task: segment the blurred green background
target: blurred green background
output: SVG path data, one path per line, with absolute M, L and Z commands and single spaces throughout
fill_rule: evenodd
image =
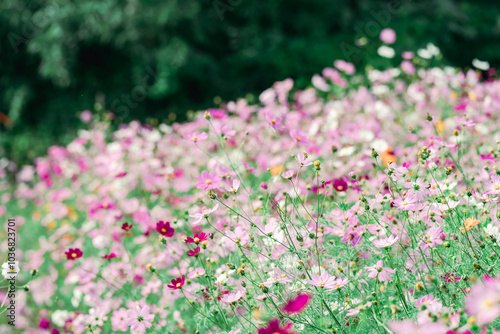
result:
M 116 114 L 115 123 L 134 119 L 149 122 L 153 119 L 166 122 L 186 120 L 187 111 L 215 107 L 220 100 L 231 100 L 249 93 L 257 94 L 279 80 L 292 77 L 300 88 L 306 86 L 311 77 L 338 58 L 350 60 L 357 66 L 387 66 L 387 60 L 378 56 L 376 50 L 381 44 L 377 36 L 381 29 L 388 27 L 396 30 L 398 38 L 394 47 L 398 55 L 406 50 L 416 51 L 431 41 L 440 48 L 444 56 L 442 61 L 453 66 L 470 67 L 473 57 L 488 61 L 495 67 L 500 61 L 500 3 L 492 0 L 412 0 L 379 1 L 375 0 L 287 0 L 261 1 L 239 0 L 81 0 L 1 0 L 0 5 L 0 28 L 2 38 L 0 44 L 0 154 L 20 164 L 29 163 L 37 156 L 45 154 L 47 146 L 69 142 L 81 125 L 77 116 L 83 110 L 102 112 L 108 110 Z M 365 36 L 366 45 L 358 47 L 354 41 Z M 399 63 L 399 55 L 393 61 Z

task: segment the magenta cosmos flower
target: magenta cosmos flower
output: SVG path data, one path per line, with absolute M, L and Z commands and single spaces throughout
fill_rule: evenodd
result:
M 373 278 L 377 278 L 381 282 L 387 281 L 391 281 L 392 277 L 388 274 L 391 273 L 395 273 L 395 270 L 390 268 L 384 267 L 383 266 L 383 261 L 379 260 L 376 264 L 375 266 L 369 266 L 365 267 L 369 272 L 368 277 Z
M 346 181 L 343 179 L 335 179 L 333 182 L 333 187 L 336 191 L 341 192 L 343 192 L 347 190 L 348 189 L 348 185 Z
M 201 252 L 201 248 L 199 247 L 197 247 L 192 250 L 190 250 L 187 252 L 187 256 L 192 257 L 199 256 L 197 255 Z
M 74 260 L 83 256 L 83 252 L 78 248 L 72 249 L 71 247 L 65 254 L 68 260 Z
M 198 188 L 206 191 L 210 190 L 215 189 L 219 186 L 222 180 L 219 176 L 212 172 L 210 173 L 205 170 L 206 171 L 203 171 L 201 175 L 196 178 L 199 182 L 194 185 Z
M 125 231 L 128 231 L 132 229 L 133 225 L 134 224 L 129 224 L 128 222 L 124 222 L 122 225 L 121 229 Z
M 307 308 L 310 303 L 312 299 L 312 295 L 307 293 L 299 293 L 296 297 L 290 300 L 282 307 L 282 311 L 286 313 L 290 313 L 297 314 L 302 312 Z
M 261 328 L 258 330 L 258 334 L 295 334 L 295 332 L 291 331 L 290 330 L 292 326 L 292 323 L 288 323 L 282 328 L 280 323 L 278 319 L 271 319 L 266 328 Z
M 192 237 L 188 237 L 185 239 L 186 243 L 193 243 L 198 244 L 202 242 L 207 240 L 207 234 L 203 232 L 202 232 L 198 234 L 194 234 L 194 236 Z
M 174 290 L 181 289 L 185 282 L 185 277 L 183 274 L 182 277 L 173 279 L 171 281 L 171 285 L 167 285 L 169 288 Z
M 168 222 L 159 221 L 156 226 L 156 228 L 157 232 L 164 236 L 168 237 L 172 237 L 173 236 L 175 231 L 174 229 L 170 227 L 170 222 L 166 221 Z
M 116 257 L 116 254 L 115 253 L 111 253 L 109 254 L 102 257 L 102 258 L 106 260 L 111 260 L 111 259 Z
M 142 332 L 146 332 L 146 328 L 150 328 L 152 326 L 151 321 L 153 321 L 155 316 L 154 314 L 149 314 L 150 310 L 149 306 L 145 306 L 141 309 L 139 306 L 135 306 L 135 308 L 127 312 L 127 317 L 126 322 L 127 326 L 131 326 L 131 330 L 134 331 L 138 330 Z

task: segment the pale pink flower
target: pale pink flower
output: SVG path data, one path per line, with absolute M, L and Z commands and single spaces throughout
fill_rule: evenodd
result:
M 305 154 L 300 153 L 298 155 L 297 153 L 296 159 L 299 163 L 301 167 L 305 167 L 313 164 L 313 163 L 308 157 L 306 158 Z
M 208 137 L 207 133 L 203 132 L 201 133 L 194 133 L 187 135 L 184 136 L 185 139 L 191 140 L 196 143 L 196 142 L 206 140 Z
M 239 188 L 241 183 L 239 179 L 234 179 L 232 183 L 232 187 L 230 186 L 226 186 L 225 189 L 229 192 L 237 193 L 235 192 L 237 192 Z
M 154 314 L 149 314 L 150 310 L 149 306 L 145 306 L 141 308 L 140 306 L 135 306 L 133 310 L 128 310 L 126 322 L 127 326 L 131 326 L 131 330 L 134 331 L 138 330 L 144 333 L 146 330 L 146 328 L 150 328 L 152 326 L 151 321 L 153 321 L 155 316 Z
M 387 238 L 377 239 L 379 240 L 373 240 L 373 243 L 375 247 L 380 248 L 384 248 L 392 246 L 395 243 L 399 240 L 399 236 L 396 236 L 392 235 Z
M 500 194 L 500 175 L 495 174 L 491 176 L 491 181 L 487 181 L 485 184 L 485 194 L 494 195 Z
M 291 180 L 294 174 L 294 171 L 293 170 L 289 170 L 281 174 L 281 175 L 283 178 Z
M 388 281 L 392 281 L 392 277 L 388 274 L 391 273 L 395 273 L 395 270 L 387 267 L 383 267 L 383 261 L 379 260 L 376 264 L 375 266 L 369 266 L 365 267 L 369 272 L 368 277 L 373 278 L 377 278 L 381 282 Z
M 313 273 L 312 275 L 312 279 L 308 280 L 308 283 L 315 286 L 327 289 L 328 290 L 332 290 L 336 288 L 335 285 L 336 283 L 335 276 L 331 276 L 325 271 L 320 275 L 316 274 L 318 273 Z
M 386 28 L 382 30 L 380 34 L 380 40 L 385 43 L 388 44 L 393 44 L 396 40 L 396 34 L 394 30 L 390 28 Z
M 196 213 L 189 216 L 196 219 L 192 224 L 196 226 L 197 225 L 199 225 L 202 219 L 207 218 L 208 218 L 209 215 L 214 212 L 218 209 L 218 204 L 217 204 L 211 209 L 207 209 L 209 208 L 204 207 Z

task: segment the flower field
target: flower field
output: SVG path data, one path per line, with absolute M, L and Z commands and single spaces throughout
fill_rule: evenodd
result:
M 51 146 L 47 155 L 18 171 L 14 189 L 7 180 L 9 165 L 2 163 L 2 252 L 12 246 L 7 237 L 7 217 L 16 219 L 16 256 L 20 269 L 16 279 L 16 328 L 5 324 L 9 303 L 4 279 L 1 293 L 2 333 L 232 333 L 284 334 L 291 333 L 500 333 L 499 218 L 500 172 L 497 167 L 500 136 L 500 82 L 482 77 L 479 72 L 420 66 L 411 54 L 399 66 L 384 71 L 355 69 L 353 65 L 339 60 L 313 77 L 309 89 L 297 90 L 291 78 L 276 83 L 260 95 L 256 104 L 242 99 L 199 113 L 191 122 L 153 127 L 133 122 L 114 130 L 102 115 L 86 112 L 81 117 L 89 124 L 67 147 Z

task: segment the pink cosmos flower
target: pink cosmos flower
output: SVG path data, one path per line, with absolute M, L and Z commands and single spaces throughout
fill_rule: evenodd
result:
M 312 279 L 307 281 L 310 284 L 319 287 L 324 288 L 327 290 L 331 290 L 335 289 L 335 285 L 336 281 L 335 280 L 335 276 L 331 276 L 325 271 L 320 275 L 316 274 L 318 273 L 313 273 L 312 275 Z
M 135 306 L 135 308 L 127 312 L 127 317 L 126 322 L 127 326 L 131 326 L 131 330 L 134 331 L 138 330 L 144 333 L 146 329 L 151 327 L 152 325 L 151 321 L 153 321 L 155 316 L 154 314 L 149 314 L 150 310 L 149 306 L 145 306 L 141 309 L 139 306 Z
M 391 273 L 395 273 L 395 270 L 390 268 L 384 267 L 383 266 L 383 261 L 379 260 L 376 264 L 375 266 L 369 266 L 365 267 L 369 272 L 368 277 L 373 278 L 377 278 L 379 282 L 390 281 L 392 281 L 392 277 L 388 274 Z
M 242 292 L 241 290 L 234 293 L 230 293 L 226 294 L 222 297 L 221 297 L 220 301 L 230 304 L 235 302 L 242 298 L 244 294 L 244 292 Z
M 301 167 L 305 167 L 313 164 L 313 162 L 307 157 L 304 154 L 300 153 L 298 155 L 297 153 L 296 159 L 299 163 Z
M 280 321 L 277 319 L 271 319 L 266 328 L 261 328 L 258 330 L 258 334 L 296 334 L 295 332 L 291 331 L 290 330 L 293 324 L 292 323 L 288 323 L 283 327 L 281 327 Z
M 348 190 L 348 185 L 346 181 L 342 178 L 340 179 L 335 179 L 333 182 L 333 188 L 338 192 L 343 192 L 347 190 Z
M 213 172 L 210 173 L 205 170 L 204 170 L 201 175 L 195 178 L 199 181 L 195 185 L 197 188 L 202 189 L 206 191 L 208 190 L 215 189 L 219 186 L 222 181 L 222 179 Z
M 302 312 L 307 308 L 310 303 L 312 299 L 312 295 L 308 293 L 298 293 L 294 298 L 289 300 L 285 304 L 282 308 L 282 311 L 286 313 L 290 313 L 297 314 Z
M 205 274 L 205 270 L 202 268 L 197 268 L 190 272 L 188 273 L 187 277 L 190 279 L 194 279 L 199 277 Z
M 266 112 L 266 120 L 273 129 L 279 132 L 283 131 L 285 128 L 285 126 L 281 124 L 282 122 L 282 118 L 280 117 L 274 117 L 273 113 L 272 112 L 268 112 L 267 114 Z
M 493 195 L 497 195 L 500 194 L 500 175 L 494 174 L 491 177 L 491 181 L 487 181 L 485 184 L 485 194 Z
M 377 239 L 379 240 L 373 240 L 373 243 L 375 247 L 380 248 L 384 248 L 392 246 L 395 243 L 399 240 L 399 236 L 396 236 L 392 235 L 387 238 Z
M 417 199 L 414 195 L 407 193 L 405 197 L 403 199 L 399 198 L 394 200 L 393 202 L 395 207 L 399 208 L 398 209 L 407 211 L 412 210 L 416 210 Z
M 334 66 L 341 71 L 345 72 L 345 73 L 350 75 L 354 73 L 355 72 L 355 68 L 353 64 L 340 59 L 334 61 Z
M 237 192 L 239 188 L 241 183 L 239 179 L 234 179 L 232 183 L 232 187 L 230 186 L 226 186 L 225 189 L 229 192 L 237 193 L 235 192 Z
M 207 133 L 203 132 L 201 133 L 194 133 L 189 135 L 185 135 L 184 138 L 190 140 L 191 140 L 196 143 L 196 142 L 206 140 L 208 137 Z
M 289 170 L 281 174 L 281 175 L 283 178 L 291 180 L 293 178 L 294 172 L 293 170 Z
M 304 133 L 300 131 L 296 130 L 291 130 L 290 133 L 290 135 L 295 142 L 295 143 L 299 144 L 303 144 L 305 145 L 309 144 L 309 142 L 306 137 Z
M 465 299 L 466 311 L 469 315 L 475 316 L 477 325 L 482 326 L 488 325 L 500 316 L 500 280 L 490 280 L 474 285 L 470 293 Z
M 189 216 L 196 219 L 192 224 L 195 225 L 195 226 L 200 224 L 202 219 L 207 218 L 208 218 L 209 215 L 214 212 L 218 209 L 218 204 L 217 204 L 211 209 L 207 209 L 209 208 L 204 207 L 199 211 L 196 213 Z
M 430 248 L 436 247 L 437 244 L 442 245 L 443 241 L 440 237 L 443 228 L 441 227 L 434 227 L 429 229 L 426 233 L 422 242 L 421 243 L 421 249 L 424 250 L 430 247 L 432 247 Z
M 394 30 L 390 28 L 386 28 L 382 30 L 380 34 L 380 40 L 385 43 L 388 44 L 393 44 L 396 40 L 396 34 Z

